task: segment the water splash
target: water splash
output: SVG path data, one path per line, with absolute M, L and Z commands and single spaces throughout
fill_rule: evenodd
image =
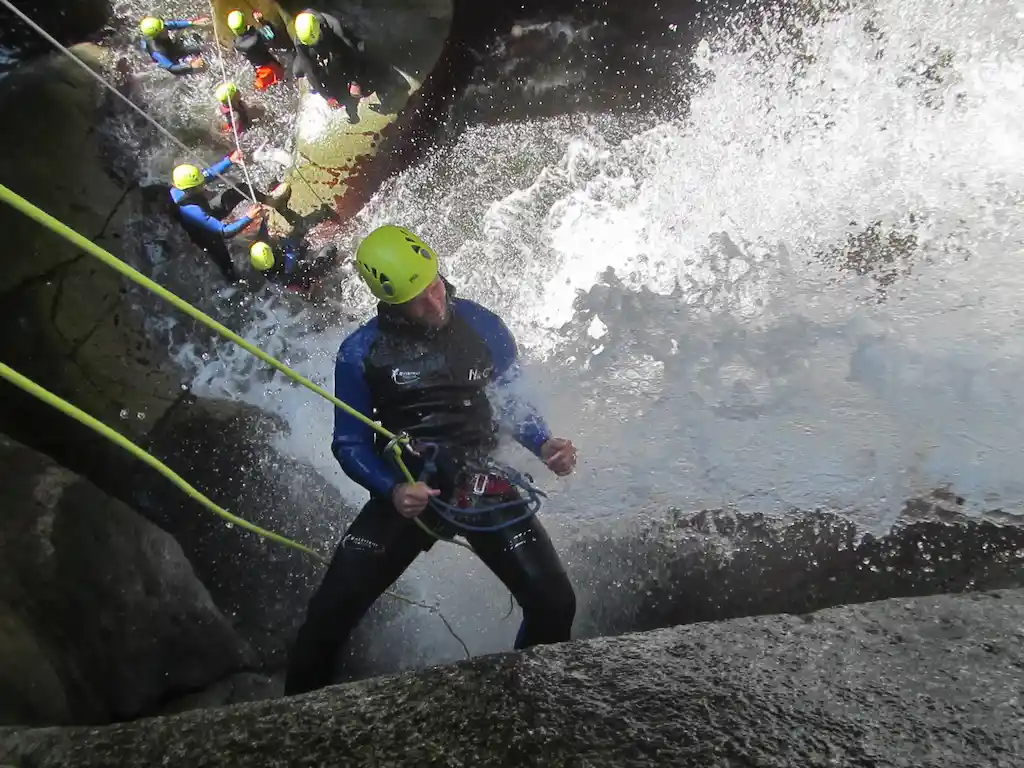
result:
M 501 312 L 523 345 L 538 398 L 560 432 L 577 437 L 585 458 L 579 476 L 553 494 L 548 514 L 578 526 L 597 515 L 615 517 L 659 498 L 692 505 L 735 503 L 768 512 L 819 505 L 844 511 L 870 527 L 890 524 L 904 498 L 946 483 L 978 505 L 1019 505 L 1024 493 L 1015 471 L 1024 413 L 1015 394 L 1021 371 L 1019 258 L 1024 235 L 1020 108 L 1024 105 L 1021 3 L 932 4 L 882 1 L 850 7 L 815 7 L 813 14 L 773 16 L 753 28 L 738 22 L 703 41 L 679 69 L 694 70 L 688 111 L 622 140 L 622 121 L 600 116 L 573 116 L 469 128 L 452 149 L 397 178 L 364 212 L 346 243 L 386 220 L 416 228 L 445 255 L 445 270 L 463 293 Z M 343 326 L 301 341 L 316 372 L 326 378 Z M 277 389 L 273 405 L 303 425 L 311 408 Z M 365 316 L 371 303 L 348 286 L 348 310 Z M 598 342 L 586 333 L 596 318 L 607 331 Z

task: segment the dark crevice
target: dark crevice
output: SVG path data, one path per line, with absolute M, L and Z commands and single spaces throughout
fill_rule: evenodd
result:
M 41 273 L 29 277 L 13 286 L 4 292 L 0 294 L 0 302 L 5 304 L 9 303 L 8 297 L 22 293 L 27 289 L 37 285 L 44 284 L 51 280 L 61 271 L 74 264 L 87 256 L 85 252 L 78 252 L 76 255 L 56 265 Z
M 184 698 L 206 692 L 238 675 L 245 674 L 253 674 L 268 678 L 270 674 L 267 669 L 252 665 L 241 665 L 226 672 L 218 678 L 197 686 L 176 687 L 165 690 L 162 695 L 143 711 L 132 717 L 126 718 L 117 722 L 130 722 L 154 716 Z
M 103 224 L 97 234 L 90 238 L 94 241 L 101 239 L 106 233 L 107 228 L 114 217 L 130 193 L 139 187 L 138 182 L 134 180 L 123 188 L 121 195 L 105 219 Z

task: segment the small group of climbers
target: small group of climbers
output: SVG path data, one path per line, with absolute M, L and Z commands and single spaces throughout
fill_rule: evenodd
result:
M 215 195 L 207 189 L 207 182 L 243 160 L 239 149 L 206 169 L 190 164 L 180 164 L 173 170 L 170 196 L 174 211 L 192 241 L 209 256 L 229 284 L 243 282 L 232 261 L 227 240 L 248 231 L 257 220 L 263 218 L 258 240 L 250 246 L 250 265 L 268 280 L 303 293 L 334 264 L 335 251 L 323 248 L 311 261 L 304 258 L 310 250 L 299 237 L 271 239 L 262 207 L 265 203 L 283 212 L 281 206 L 288 193 L 288 184 L 279 183 L 269 195 L 257 192 L 257 198 L 243 216 L 227 222 L 234 209 L 246 198 L 233 187 Z M 251 24 L 244 13 L 238 9 L 228 12 L 225 21 L 234 38 L 232 48 L 253 66 L 255 91 L 264 90 L 286 80 L 286 70 L 280 58 L 282 50 L 294 50 L 293 76 L 305 78 L 312 93 L 321 95 L 332 109 L 345 108 L 350 123 L 359 122 L 358 107 L 361 100 L 372 94 L 364 80 L 369 68 L 364 54 L 365 44 L 333 14 L 307 8 L 294 18 L 295 39 L 293 45 L 285 31 L 269 21 L 258 11 L 251 11 Z M 179 76 L 206 67 L 200 45 L 172 35 L 171 31 L 210 26 L 213 21 L 208 17 L 174 20 L 148 16 L 140 22 L 144 50 L 159 67 Z M 234 136 L 244 134 L 252 124 L 253 112 L 242 98 L 236 82 L 220 82 L 215 91 L 221 132 Z
M 311 93 L 322 95 L 333 109 L 345 107 L 352 122 L 358 122 L 358 102 L 371 94 L 367 81 L 370 69 L 365 53 L 365 43 L 333 14 L 308 8 L 294 18 L 294 51 L 293 76 L 306 78 Z M 255 70 L 254 88 L 261 91 L 285 79 L 285 68 L 273 51 L 291 49 L 286 32 L 267 20 L 259 11 L 252 11 L 253 24 L 248 23 L 245 13 L 236 9 L 227 14 L 226 23 L 234 36 L 233 49 L 247 60 Z M 169 31 L 208 26 L 212 23 L 210 17 L 176 20 L 147 16 L 139 22 L 143 38 L 142 48 L 157 65 L 173 74 L 186 74 L 206 67 L 199 45 L 171 35 Z

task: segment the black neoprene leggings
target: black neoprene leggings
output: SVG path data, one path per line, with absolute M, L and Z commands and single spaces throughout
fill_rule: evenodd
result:
M 333 681 L 335 655 L 362 617 L 383 592 L 393 584 L 421 552 L 429 548 L 437 541 L 412 521 L 401 516 L 389 502 L 372 498 L 363 508 L 345 534 L 320 585 L 309 604 L 307 615 L 290 653 L 285 690 L 287 696 L 327 686 Z M 573 588 L 544 528 L 535 517 L 500 531 L 469 533 L 466 538 L 481 559 L 509 589 L 523 610 L 523 623 L 515 642 L 515 648 L 569 640 L 576 606 Z

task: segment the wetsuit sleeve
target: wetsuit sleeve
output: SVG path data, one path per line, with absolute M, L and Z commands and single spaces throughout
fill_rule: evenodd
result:
M 233 164 L 229 156 L 226 156 L 219 162 L 207 168 L 202 170 L 203 176 L 208 180 L 218 175 L 225 173 Z
M 299 249 L 297 245 L 290 241 L 281 242 L 284 255 L 285 273 L 290 275 L 294 271 L 296 266 L 299 262 Z
M 311 93 L 319 93 L 322 87 L 317 69 L 314 65 L 307 49 L 303 46 L 296 46 L 296 53 L 293 68 L 293 73 L 296 78 L 305 77 Z
M 226 238 L 231 237 L 237 234 L 252 222 L 251 217 L 245 216 L 229 223 L 225 223 L 212 216 L 205 213 L 199 205 L 185 205 L 180 208 L 181 215 L 195 225 Z
M 344 26 L 337 17 L 330 13 L 322 12 L 321 14 L 328 27 L 340 41 L 352 48 L 359 51 L 363 51 L 364 44 L 351 28 Z
M 522 378 L 516 342 L 511 332 L 499 317 L 481 306 L 465 300 L 460 300 L 460 304 L 465 308 L 467 318 L 488 345 L 494 367 L 493 381 L 499 393 L 498 416 L 502 424 L 510 428 L 515 439 L 539 458 L 542 445 L 552 436 L 543 418 L 532 404 L 516 394 L 516 384 Z
M 191 65 L 187 62 L 176 62 L 161 52 L 155 51 L 151 51 L 150 55 L 154 62 L 160 67 L 173 74 L 182 74 L 193 71 Z
M 400 482 L 397 473 L 375 449 L 373 429 L 339 408 L 335 407 L 332 451 L 346 475 L 373 494 L 390 499 L 394 487 Z M 336 361 L 335 378 L 335 393 L 338 398 L 360 412 L 369 415 L 372 408 L 370 392 L 364 376 L 363 358 L 367 353 L 375 335 L 375 327 L 365 326 L 342 344 Z

